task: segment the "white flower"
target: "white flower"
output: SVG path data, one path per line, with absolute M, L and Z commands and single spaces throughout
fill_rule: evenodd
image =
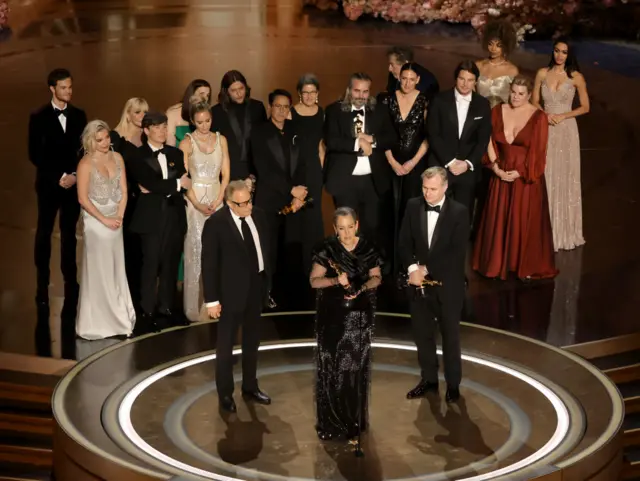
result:
M 487 12 L 490 16 L 497 17 L 500 15 L 500 10 L 499 10 L 495 8 L 489 8 L 487 11 Z

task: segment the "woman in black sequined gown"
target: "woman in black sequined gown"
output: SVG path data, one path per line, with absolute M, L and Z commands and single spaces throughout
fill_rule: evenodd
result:
M 334 227 L 337 235 L 326 239 L 314 251 L 310 285 L 317 290 L 317 306 L 316 329 L 317 342 L 316 357 L 316 408 L 317 420 L 316 429 L 320 439 L 352 439 L 358 436 L 360 421 L 364 432 L 369 424 L 367 411 L 370 377 L 371 349 L 376 301 L 375 290 L 381 281 L 381 256 L 372 243 L 356 236 L 358 227 L 355 211 L 341 206 L 334 214 Z M 345 296 L 350 300 L 350 305 L 345 305 Z

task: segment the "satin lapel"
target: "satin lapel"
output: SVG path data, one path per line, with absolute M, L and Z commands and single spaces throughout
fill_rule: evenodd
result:
M 242 246 L 246 248 L 241 234 L 231 214 L 231 209 L 227 206 L 225 206 L 226 212 L 226 216 L 230 226 L 232 233 L 232 237 L 234 237 Z
M 251 102 L 247 100 L 245 107 L 243 131 L 243 154 L 246 144 L 250 138 L 251 126 L 251 115 L 250 106 Z
M 54 129 L 57 129 L 58 133 L 63 136 L 66 134 L 66 133 L 61 124 L 59 120 L 58 116 L 55 115 L 55 113 L 54 109 L 52 105 L 49 105 L 49 109 L 51 120 L 55 125 Z M 67 117 L 67 129 L 66 131 L 69 131 L 69 120 Z
M 369 108 L 365 107 L 365 116 L 364 129 L 364 133 L 369 134 L 371 134 L 372 130 L 372 125 L 374 121 L 374 110 Z
M 445 200 L 442 206 L 440 214 L 438 215 L 438 219 L 435 226 L 432 238 L 432 242 L 430 247 L 435 246 L 437 242 L 441 232 L 443 223 L 446 221 L 447 210 L 448 204 L 448 200 Z
M 476 102 L 474 102 L 474 97 L 472 94 L 472 99 L 470 103 L 465 121 L 460 139 L 463 139 L 467 134 L 473 123 Z
M 295 145 L 292 140 L 290 145 L 290 149 L 291 169 L 291 173 L 292 177 L 294 172 L 295 174 L 298 164 L 298 157 L 299 151 L 297 145 Z
M 175 161 L 169 155 L 165 154 L 165 156 L 167 160 L 167 178 L 169 179 L 173 179 L 178 178 L 177 171 L 177 166 Z
M 228 109 L 227 114 L 229 119 L 229 123 L 234 135 L 236 142 L 241 149 L 241 159 L 243 158 L 244 150 L 244 137 L 237 117 L 232 109 Z
M 290 175 L 286 168 L 286 162 L 282 148 L 280 140 L 274 135 L 270 135 L 269 139 L 267 140 L 267 144 L 271 152 L 283 171 L 288 175 Z
M 162 176 L 162 170 L 159 163 L 158 159 L 154 156 L 152 151 L 148 144 L 144 144 L 141 148 L 144 149 L 144 160 L 158 173 Z
M 458 131 L 458 117 L 454 91 L 453 90 L 448 98 L 448 112 L 450 121 L 455 129 L 456 135 Z
M 419 218 L 419 222 L 421 234 L 425 244 L 430 251 L 430 247 L 428 237 L 428 212 L 426 211 L 424 202 L 420 202 Z

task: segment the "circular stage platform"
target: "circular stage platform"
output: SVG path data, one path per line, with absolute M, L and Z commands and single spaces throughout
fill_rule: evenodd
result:
M 563 350 L 521 336 L 473 325 L 461 326 L 464 376 L 461 402 L 447 406 L 440 394 L 409 402 L 404 395 L 420 378 L 414 345 L 401 335 L 375 340 L 370 405 L 370 431 L 363 435 L 364 458 L 355 458 L 352 447 L 346 442 L 320 442 L 314 430 L 313 373 L 313 339 L 281 339 L 279 323 L 300 323 L 299 333 L 312 332 L 313 314 L 272 315 L 259 360 L 259 386 L 274 398 L 270 407 L 244 403 L 236 390 L 238 414 L 224 415 L 219 412 L 214 377 L 216 323 L 204 323 L 123 342 L 99 352 L 79 363 L 58 385 L 52 402 L 57 425 L 55 470 L 58 479 L 126 479 L 291 480 L 434 481 L 445 480 L 613 480 L 620 461 L 618 433 L 624 413 L 622 399 L 608 378 L 587 362 Z M 386 324 L 408 322 L 399 315 L 381 314 Z

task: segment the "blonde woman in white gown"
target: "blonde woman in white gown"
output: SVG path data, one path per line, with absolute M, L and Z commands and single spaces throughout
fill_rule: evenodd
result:
M 219 132 L 214 133 L 210 131 L 212 119 L 209 103 L 198 103 L 191 106 L 191 119 L 196 131 L 186 135 L 179 145 L 185 156 L 185 166 L 192 179 L 192 188 L 188 191 L 187 220 L 188 225 L 184 248 L 184 274 L 183 295 L 185 316 L 192 322 L 208 319 L 203 306 L 201 287 L 201 238 L 204 224 L 208 217 L 223 205 L 224 191 L 229 181 L 230 169 L 227 141 Z
M 119 154 L 110 150 L 109 126 L 99 119 L 88 123 L 82 135 L 82 143 L 86 154 L 77 167 L 77 185 L 79 202 L 82 208 L 84 247 L 80 286 L 80 292 L 76 330 L 78 336 L 85 339 L 94 340 L 120 335 L 130 336 L 135 325 L 135 313 L 126 276 L 122 229 L 122 223 L 127 201 L 127 184 L 123 159 Z

